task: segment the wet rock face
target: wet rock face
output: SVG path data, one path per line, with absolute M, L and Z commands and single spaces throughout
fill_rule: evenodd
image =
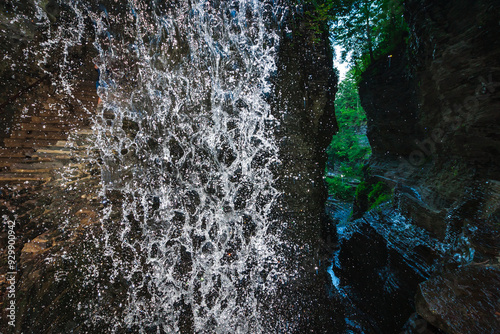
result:
M 438 3 L 427 1 L 409 1 L 409 23 L 416 36 L 410 46 L 415 55 L 414 62 L 418 81 L 417 99 L 421 107 L 419 111 L 419 122 L 423 128 L 425 139 L 432 139 L 436 144 L 436 153 L 441 160 L 452 157 L 464 161 L 468 168 L 475 168 L 477 176 L 485 178 L 499 178 L 499 167 L 494 161 L 499 152 L 498 119 L 500 76 L 498 69 L 500 62 L 500 45 L 495 31 L 498 31 L 498 13 L 494 9 L 498 4 L 494 1 L 469 1 L 464 0 L 452 3 L 444 2 Z
M 282 289 L 283 298 L 280 306 L 299 323 L 298 333 L 312 330 L 320 332 L 342 331 L 342 308 L 327 297 L 327 288 L 330 279 L 326 273 L 326 266 L 324 271 L 314 269 L 322 258 L 326 259 L 332 252 L 325 241 L 328 237 L 325 232 L 329 223 L 325 216 L 325 204 L 327 195 L 323 180 L 324 167 L 326 162 L 325 150 L 331 140 L 331 136 L 337 131 L 333 102 L 337 87 L 337 77 L 333 70 L 332 55 L 327 32 L 320 36 L 319 41 L 313 42 L 313 37 L 303 17 L 296 13 L 297 17 L 289 19 L 288 26 L 281 29 L 281 35 L 276 76 L 272 79 L 275 89 L 272 99 L 273 114 L 281 122 L 274 133 L 278 139 L 281 164 L 277 171 L 277 187 L 283 195 L 277 208 L 277 215 L 280 221 L 287 226 L 287 238 L 298 248 L 285 250 L 292 263 L 290 270 L 294 272 L 295 278 Z M 297 313 L 303 316 L 297 318 Z
M 443 333 L 441 330 L 435 327 L 430 324 L 416 313 L 414 313 L 408 320 L 404 326 L 401 334 L 439 334 Z
M 420 132 L 417 121 L 417 103 L 414 98 L 415 90 L 415 82 L 407 76 L 406 70 L 407 62 L 404 45 L 400 45 L 392 54 L 390 58 L 382 57 L 363 77 L 359 89 L 362 105 L 367 114 L 368 120 L 367 134 L 372 150 L 372 155 L 376 158 L 393 157 L 410 154 L 414 147 L 413 137 Z
M 88 268 L 92 266 L 85 254 L 96 251 L 87 239 L 90 234 L 100 232 L 98 213 L 99 203 L 95 190 L 99 187 L 98 180 L 94 179 L 84 183 L 70 183 L 71 191 L 61 180 L 54 180 L 28 189 L 12 190 L 8 187 L 4 187 L 0 199 L 0 214 L 15 222 L 16 245 L 16 313 L 15 332 L 83 332 L 88 329 L 88 310 L 78 307 L 79 302 L 86 299 L 98 298 L 94 289 L 86 284 L 85 271 L 81 268 Z M 3 294 L 0 302 L 6 303 L 10 300 L 5 293 L 5 285 L 3 281 L 0 285 Z M 0 259 L 3 264 L 7 262 L 6 252 L 2 252 Z M 4 237 L 5 230 L 1 230 L 3 241 Z
M 342 265 L 334 271 L 340 279 L 341 286 L 347 286 L 349 297 L 360 313 L 365 315 L 371 325 L 372 330 L 384 333 L 395 333 L 399 331 L 414 311 L 413 298 L 417 285 L 426 279 L 428 271 L 432 267 L 437 256 L 436 248 L 419 235 L 421 231 L 407 229 L 406 223 L 400 221 L 396 211 L 388 206 L 380 212 L 371 212 L 362 219 L 353 222 L 340 233 L 341 243 L 337 261 Z
M 0 49 L 3 57 L 0 67 L 0 107 L 1 111 L 0 118 L 0 124 L 2 131 L 0 131 L 0 139 L 8 136 L 14 114 L 16 108 L 10 104 L 15 96 L 32 84 L 36 82 L 40 72 L 33 63 L 28 61 L 20 63 L 18 60 L 24 58 L 23 51 L 35 44 L 36 26 L 27 19 L 17 21 L 13 20 L 15 15 L 14 6 L 11 2 L 2 2 L 0 5 L 0 28 L 2 31 L 0 38 Z M 27 16 L 34 17 L 33 8 L 26 4 L 19 4 L 19 10 Z
M 499 325 L 499 319 L 498 309 L 500 305 L 500 292 L 498 288 L 500 284 L 500 271 L 498 267 L 494 267 L 479 265 L 471 265 L 446 273 L 428 280 L 420 285 L 416 299 L 417 312 L 427 321 L 431 324 L 447 333 L 493 333 L 498 331 Z
M 399 197 L 398 208 L 417 225 L 444 241 L 450 229 L 460 231 L 466 224 L 468 229 L 491 230 L 493 235 L 497 235 L 498 207 L 491 204 L 498 195 L 496 183 L 500 176 L 498 165 L 495 161 L 499 153 L 500 143 L 497 135 L 499 131 L 500 75 L 497 70 L 500 60 L 499 53 L 500 45 L 494 33 L 498 28 L 498 15 L 493 9 L 494 1 L 429 2 L 425 1 L 409 1 L 407 8 L 407 19 L 410 26 L 411 38 L 407 50 L 402 46 L 392 53 L 392 58 L 383 57 L 369 68 L 363 76 L 360 86 L 360 96 L 368 118 L 368 136 L 372 144 L 373 154 L 370 166 L 372 176 L 386 182 L 394 188 Z M 481 249 L 490 253 L 483 241 L 476 238 L 472 241 Z M 457 221 L 466 219 L 468 223 L 464 224 Z
M 103 314 L 124 314 L 130 287 L 140 281 L 134 276 L 125 281 L 111 278 L 114 265 L 93 240 L 103 240 L 101 223 L 108 226 L 114 243 L 120 236 L 119 231 L 109 227 L 121 217 L 118 208 L 129 203 L 118 193 L 107 193 L 106 199 L 96 197 L 101 175 L 94 173 L 67 187 L 51 182 L 30 190 L 25 197 L 15 194 L 1 202 L 0 211 L 8 214 L 14 201 L 27 201 L 13 208 L 20 214 L 18 222 L 23 228 L 18 231 L 20 239 L 17 250 L 20 268 L 17 300 L 19 307 L 16 325 L 19 332 L 36 328 L 41 332 L 106 332 L 112 327 L 125 326 L 122 319 L 117 319 L 119 323 L 91 322 Z M 269 99 L 274 100 L 273 111 L 282 122 L 276 134 L 280 141 L 283 165 L 276 171 L 280 180 L 276 187 L 286 194 L 280 205 L 282 220 L 293 224 L 289 237 L 293 244 L 301 247 L 301 251 L 291 250 L 286 254 L 292 263 L 299 256 L 303 257 L 306 268 L 294 268 L 292 274 L 298 276 L 297 280 L 283 287 L 281 297 L 283 326 L 296 321 L 301 326 L 298 332 L 314 329 L 321 332 L 328 332 L 341 325 L 335 323 L 342 318 L 339 306 L 334 304 L 327 298 L 326 289 L 327 275 L 318 274 L 314 267 L 318 258 L 310 254 L 317 254 L 314 248 L 321 243 L 324 206 L 326 195 L 322 179 L 324 160 L 323 153 L 335 128 L 333 101 L 337 79 L 333 71 L 331 55 L 327 33 L 320 37 L 320 42 L 310 43 L 309 33 L 299 20 L 295 37 L 284 41 L 280 52 L 275 94 Z M 78 68 L 78 73 L 70 73 L 75 80 L 90 82 L 81 92 L 95 95 L 95 72 L 93 68 L 91 46 L 69 49 L 71 62 L 85 64 Z M 58 1 L 45 1 L 42 6 L 50 27 L 61 27 L 66 11 Z M 193 332 L 192 307 L 183 301 L 176 305 L 181 311 L 182 324 L 181 332 Z M 193 266 L 188 251 L 183 248 L 175 272 L 182 276 Z M 219 159 L 229 166 L 236 159 L 229 147 L 222 144 Z M 127 217 L 133 229 L 128 237 L 131 242 L 141 237 L 139 224 L 135 219 Z M 252 192 L 252 184 L 241 188 L 241 193 L 234 205 L 240 209 L 245 206 L 246 193 Z M 47 69 L 58 71 L 62 53 L 52 52 Z M 131 137 L 136 137 L 138 123 L 123 121 L 123 130 Z M 126 11 L 131 9 L 114 1 L 104 2 L 109 12 Z M 185 154 L 177 142 L 173 141 L 170 146 L 174 160 Z M 192 204 L 189 209 L 194 211 L 201 201 L 195 191 L 189 199 Z M 109 206 L 115 207 L 106 221 L 98 215 Z M 126 262 L 131 257 L 130 250 L 118 248 L 118 252 Z M 263 164 L 269 157 L 258 154 L 252 164 Z M 151 199 L 153 212 L 161 205 L 157 196 Z M 185 217 L 179 214 L 172 221 L 181 225 Z M 35 68 L 26 72 L 37 77 L 41 69 Z M 249 238 L 254 233 L 249 220 L 249 230 L 244 233 Z M 32 44 L 40 51 L 40 39 Z M 333 319 L 332 310 L 336 310 L 339 319 Z M 16 84 L 25 83 L 16 76 Z M 13 111 L 19 113 L 19 105 L 15 105 Z M 151 151 L 158 143 L 151 141 Z M 277 323 L 271 323 L 269 327 L 276 329 Z M 220 190 L 214 185 L 214 196 Z M 2 76 L 9 76 L 12 72 L 6 71 Z M 281 311 L 272 309 L 270 313 L 275 314 Z M 146 328 L 147 332 L 157 332 L 151 328 Z M 144 329 L 133 327 L 132 332 Z M 122 179 L 128 175 L 120 174 Z
M 410 27 L 410 43 L 407 50 L 402 46 L 392 53 L 392 58 L 383 57 L 367 70 L 360 84 L 360 96 L 368 118 L 368 136 L 372 145 L 373 155 L 371 163 L 372 174 L 400 183 L 415 190 L 421 205 L 410 205 L 407 209 L 409 215 L 414 215 L 417 223 L 421 222 L 431 232 L 443 238 L 445 213 L 464 199 L 464 188 L 476 188 L 488 180 L 498 180 L 500 171 L 495 161 L 500 145 L 498 133 L 500 99 L 499 43 L 494 32 L 498 30 L 498 14 L 492 10 L 495 1 L 466 1 L 452 2 L 409 1 L 407 8 L 407 17 Z M 424 207 L 428 213 L 423 216 L 416 207 Z M 472 180 L 483 180 L 473 184 Z
M 410 28 L 409 46 L 403 45 L 373 64 L 365 73 L 360 84 L 360 98 L 368 118 L 368 135 L 373 152 L 369 168 L 372 182 L 384 182 L 393 188 L 393 207 L 409 222 L 408 229 L 421 230 L 435 245 L 442 243 L 442 252 L 429 252 L 424 247 L 414 253 L 402 248 L 395 251 L 408 260 L 429 257 L 430 266 L 425 276 L 432 275 L 434 278 L 418 286 L 418 282 L 402 276 L 404 283 L 397 294 L 412 296 L 419 290 L 416 318 L 404 325 L 409 334 L 425 322 L 427 330 L 439 330 L 449 333 L 474 333 L 479 331 L 472 326 L 474 316 L 469 314 L 468 319 L 456 320 L 460 316 L 467 318 L 463 310 L 451 311 L 460 303 L 465 310 L 480 310 L 479 304 L 490 305 L 490 299 L 494 297 L 488 286 L 478 283 L 483 279 L 493 286 L 498 286 L 496 270 L 465 266 L 470 263 L 485 262 L 496 265 L 499 252 L 500 212 L 498 203 L 500 170 L 497 161 L 499 155 L 500 99 L 500 44 L 496 35 L 499 19 L 496 1 L 440 1 L 412 0 L 405 3 L 407 21 Z M 363 272 L 356 269 L 357 262 L 371 262 L 359 258 L 368 256 L 377 264 L 383 254 L 391 251 L 390 243 L 385 247 L 380 245 L 381 229 L 375 228 L 376 232 L 364 231 L 369 237 L 355 243 L 361 248 L 344 257 L 342 266 L 352 268 L 344 274 L 354 278 L 364 276 Z M 498 321 L 478 313 L 484 321 L 480 326 L 498 329 Z M 365 279 L 366 290 L 382 291 L 381 282 Z M 478 288 L 465 291 L 460 288 L 447 288 L 454 280 L 467 287 L 477 281 Z M 404 269 L 404 264 L 393 262 L 389 268 L 390 272 L 397 273 Z M 371 226 L 383 226 L 381 221 L 365 215 Z M 371 308 L 386 308 L 386 301 L 379 298 Z M 354 248 L 355 239 L 347 242 L 346 254 Z M 406 312 L 409 317 L 414 306 L 412 300 Z M 390 239 L 396 240 L 404 235 L 393 235 Z M 384 250 L 372 254 L 371 248 Z M 369 308 L 370 304 L 362 300 L 359 302 Z M 455 269 L 454 274 L 441 274 Z M 403 309 L 408 304 L 398 301 Z M 358 283 L 359 291 L 363 291 L 362 283 Z M 470 293 L 471 298 L 461 298 Z M 439 314 L 432 313 L 439 309 Z
M 280 145 L 280 157 L 282 165 L 279 171 L 279 188 L 285 194 L 282 202 L 289 217 L 298 220 L 299 229 L 296 236 L 303 243 L 315 242 L 309 238 L 307 229 L 313 236 L 320 226 L 318 219 L 324 211 L 324 205 L 326 198 L 326 190 L 323 183 L 324 168 L 326 161 L 325 151 L 337 129 L 333 102 L 337 87 L 337 77 L 333 70 L 332 55 L 327 33 L 323 34 L 319 42 L 313 42 L 313 37 L 304 20 L 299 19 L 290 23 L 293 34 L 283 33 L 278 56 L 278 69 L 275 81 L 275 95 L 273 103 L 274 113 L 281 123 L 276 132 Z

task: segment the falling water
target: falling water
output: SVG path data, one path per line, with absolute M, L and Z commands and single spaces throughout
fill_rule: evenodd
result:
M 78 44 L 85 29 L 85 22 L 92 21 L 96 56 L 94 60 L 100 72 L 98 93 L 102 101 L 92 117 L 94 134 L 88 160 L 99 165 L 101 170 L 102 234 L 88 237 L 95 250 L 86 253 L 83 284 L 95 291 L 98 299 L 77 307 L 87 312 L 90 322 L 113 331 L 129 328 L 140 332 L 265 333 L 262 304 L 273 297 L 277 283 L 284 275 L 275 245 L 282 242 L 278 234 L 268 232 L 272 222 L 270 214 L 278 195 L 272 170 L 279 163 L 277 146 L 272 134 L 277 123 L 271 114 L 267 98 L 271 89 L 269 78 L 275 70 L 277 36 L 271 25 L 279 8 L 273 1 L 182 1 L 160 2 L 130 0 L 125 4 L 117 4 L 112 8 L 92 6 L 76 1 L 67 1 L 64 9 L 72 11 L 68 26 L 47 30 L 50 37 L 44 47 L 50 50 L 56 43 L 66 53 L 68 46 Z M 49 27 L 49 20 L 38 1 L 38 20 Z M 60 88 L 72 94 L 70 80 L 61 75 Z M 116 295 L 105 297 L 116 284 L 120 286 Z M 65 56 L 60 67 L 69 66 Z

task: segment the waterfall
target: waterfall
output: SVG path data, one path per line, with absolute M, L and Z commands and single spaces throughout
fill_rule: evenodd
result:
M 281 8 L 273 1 L 242 0 L 238 1 L 162 1 L 132 0 L 98 6 L 70 0 L 59 2 L 67 17 L 65 25 L 54 29 L 42 7 L 42 1 L 37 1 L 37 21 L 47 29 L 48 41 L 43 45 L 48 55 L 56 49 L 64 51 L 59 69 L 71 66 L 65 55 L 69 46 L 78 45 L 89 21 L 94 33 L 95 62 L 99 71 L 98 95 L 102 101 L 92 113 L 93 134 L 87 161 L 101 167 L 102 234 L 88 234 L 88 250 L 81 262 L 82 284 L 95 293 L 96 299 L 77 307 L 87 314 L 89 323 L 112 332 L 124 330 L 153 333 L 266 333 L 263 304 L 272 300 L 276 287 L 284 278 L 283 261 L 275 246 L 282 243 L 278 229 L 270 230 L 274 222 L 270 214 L 280 193 L 275 187 L 274 169 L 280 164 L 274 130 L 278 123 L 271 113 L 268 99 L 271 89 L 269 78 L 275 72 L 278 37 L 272 27 Z M 73 94 L 70 79 L 60 76 L 59 88 Z M 40 59 L 41 67 L 47 59 Z

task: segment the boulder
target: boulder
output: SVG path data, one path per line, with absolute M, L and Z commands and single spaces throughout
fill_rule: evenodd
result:
M 449 334 L 473 334 L 498 333 L 500 329 L 500 268 L 486 265 L 469 265 L 430 279 L 420 284 L 416 297 L 416 310 L 427 322 Z

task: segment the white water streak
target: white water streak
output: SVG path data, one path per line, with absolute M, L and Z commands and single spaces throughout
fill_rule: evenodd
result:
M 258 295 L 272 295 L 274 283 L 282 276 L 273 246 L 280 240 L 267 232 L 270 225 L 269 213 L 278 194 L 271 169 L 277 162 L 278 151 L 271 126 L 275 122 L 264 96 L 270 91 L 269 76 L 275 69 L 276 36 L 266 26 L 266 5 L 259 1 L 242 1 L 222 2 L 217 7 L 206 1 L 177 4 L 155 12 L 146 1 L 129 1 L 127 13 L 116 14 L 110 11 L 89 14 L 95 20 L 101 84 L 100 92 L 103 102 L 95 126 L 96 135 L 95 147 L 104 163 L 102 167 L 104 191 L 117 190 L 126 198 L 122 206 L 113 209 L 120 212 L 120 222 L 110 216 L 104 221 L 114 221 L 106 234 L 112 235 L 106 247 L 115 269 L 112 277 L 122 277 L 130 283 L 127 308 L 121 326 L 158 327 L 169 333 L 181 331 L 182 308 L 191 310 L 195 333 L 263 333 Z

